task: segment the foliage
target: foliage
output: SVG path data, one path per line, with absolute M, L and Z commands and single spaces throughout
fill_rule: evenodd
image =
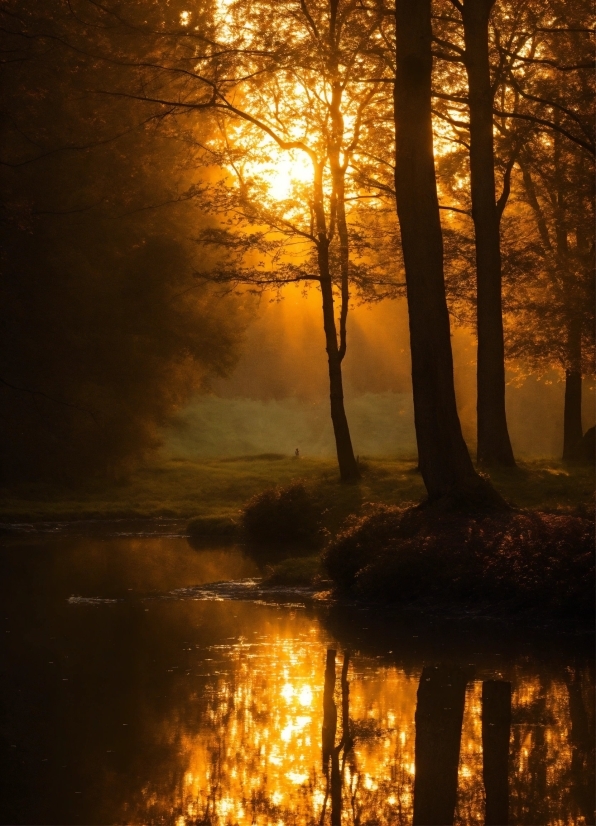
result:
M 402 509 L 378 505 L 371 513 L 354 519 L 328 546 L 323 557 L 324 567 L 337 586 L 362 598 L 401 603 L 421 601 L 474 603 L 493 602 L 512 610 L 532 608 L 588 615 L 593 610 L 594 550 L 594 522 L 579 517 L 523 512 L 477 517 L 429 513 L 419 508 Z
M 534 0 L 523 4 L 497 3 L 493 8 L 489 25 L 491 74 L 494 96 L 495 168 L 499 205 L 503 210 L 501 220 L 501 248 L 503 268 L 503 303 L 507 354 L 517 372 L 573 369 L 593 373 L 594 311 L 593 282 L 594 124 L 586 114 L 592 110 L 595 93 L 591 33 L 591 6 L 582 0 L 575 4 Z M 468 325 L 474 325 L 476 290 L 470 199 L 468 185 L 468 113 L 461 20 L 447 0 L 436 17 L 436 51 L 435 88 L 439 94 L 435 107 L 439 181 L 445 199 L 444 228 L 448 280 L 447 288 L 455 321 Z M 580 335 L 581 343 L 572 341 Z
M 192 393 L 203 386 L 210 372 L 224 374 L 234 361 L 236 332 L 231 321 L 204 289 L 178 299 L 174 298 L 185 286 L 189 263 L 179 245 L 162 237 L 123 239 L 110 238 L 116 249 L 99 251 L 89 260 L 70 232 L 50 235 L 39 228 L 32 239 L 18 236 L 6 240 L 2 292 L 4 320 L 2 331 L 2 367 L 0 373 L 5 382 L 0 401 L 5 426 L 2 444 L 4 478 L 91 476 L 97 473 L 119 474 L 126 465 L 160 444 L 160 430 Z M 94 244 L 79 223 L 81 241 L 89 252 Z M 72 241 L 68 254 L 61 245 Z
M 394 70 L 394 14 L 380 3 L 269 2 L 203 3 L 189 10 L 181 0 L 130 4 L 51 0 L 37 5 L 8 0 L 2 6 L 3 93 L 1 202 L 2 335 L 1 394 L 3 470 L 7 478 L 79 478 L 97 473 L 122 474 L 157 444 L 161 427 L 193 391 L 232 368 L 244 322 L 237 300 L 197 288 L 196 271 L 227 282 L 252 281 L 253 286 L 319 277 L 315 252 L 324 235 L 336 294 L 348 281 L 368 300 L 398 289 L 401 268 L 394 217 L 392 90 Z M 508 204 L 501 223 L 509 354 L 543 371 L 553 364 L 569 367 L 569 328 L 580 319 L 582 369 L 589 370 L 593 348 L 593 174 L 591 7 L 586 1 L 534 0 L 524 4 L 495 3 L 490 21 L 490 57 L 494 93 L 498 188 Z M 475 284 L 468 186 L 468 106 L 458 3 L 437 0 L 434 19 L 434 133 L 452 314 L 464 324 L 473 320 Z M 280 181 L 278 164 L 292 164 L 304 154 L 304 176 L 273 193 L 268 170 Z M 348 270 L 340 233 L 342 200 L 346 210 L 350 257 Z M 338 352 L 344 351 L 348 293 L 343 289 Z M 311 188 L 315 166 L 321 174 L 317 191 L 325 200 L 323 216 Z M 315 203 L 326 229 L 315 227 Z
M 287 543 L 291 542 L 308 543 L 315 542 L 319 526 L 320 514 L 310 492 L 302 482 L 296 482 L 286 487 L 278 487 L 266 490 L 252 498 L 243 509 L 242 520 L 245 531 L 249 540 L 256 543 Z
M 123 72 L 91 58 L 92 46 L 77 42 L 82 24 L 52 1 L 34 10 L 2 7 L 2 42 L 14 58 L 3 66 L 5 116 L 0 127 L 2 141 L 0 239 L 0 355 L 1 475 L 3 479 L 71 479 L 101 475 L 119 476 L 158 445 L 162 428 L 193 393 L 207 386 L 211 377 L 226 375 L 235 362 L 245 321 L 238 297 L 223 297 L 195 281 L 196 250 L 186 237 L 200 219 L 189 205 L 184 212 L 177 191 L 186 174 L 179 167 L 185 149 L 138 105 L 108 95 L 90 95 L 89 89 L 119 84 Z M 172 203 L 167 214 L 153 205 Z

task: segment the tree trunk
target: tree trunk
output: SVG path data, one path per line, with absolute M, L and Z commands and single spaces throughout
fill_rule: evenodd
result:
M 318 252 L 323 315 L 330 388 L 330 407 L 340 474 L 342 481 L 354 481 L 361 477 L 352 446 L 349 428 L 344 403 L 342 371 L 342 361 L 338 346 L 334 310 L 333 288 L 329 270 L 327 240 L 319 243 Z
M 581 360 L 581 331 L 579 323 L 575 321 L 570 324 L 568 335 L 568 362 L 565 379 L 564 426 L 563 461 L 572 461 L 577 459 L 580 449 L 580 444 L 583 436 L 582 417 L 582 383 Z
M 555 134 L 553 144 L 555 179 L 555 226 L 557 269 L 562 284 L 567 285 L 567 300 L 569 316 L 567 327 L 567 351 L 565 381 L 563 457 L 566 462 L 576 460 L 581 449 L 580 444 L 583 435 L 582 418 L 582 357 L 581 320 L 573 299 L 573 280 L 570 276 L 570 263 L 568 229 L 568 217 L 564 168 L 561 157 L 562 151 L 560 135 Z
M 491 503 L 501 499 L 492 487 L 476 474 L 463 438 L 456 406 L 449 318 L 446 300 L 443 267 L 443 250 L 434 163 L 431 111 L 431 0 L 396 0 L 396 35 L 397 59 L 394 97 L 395 101 L 396 160 L 395 175 L 397 211 L 400 225 L 406 277 L 412 364 L 414 411 L 420 470 L 431 501 L 445 497 Z
M 594 780 L 594 733 L 591 728 L 589 719 L 582 694 L 581 673 L 577 667 L 571 672 L 567 672 L 566 680 L 569 697 L 569 715 L 571 722 L 571 727 L 569 739 L 572 751 L 572 757 L 571 764 L 572 774 L 576 779 L 576 797 L 580 813 L 583 817 L 586 824 L 594 824 L 595 820 L 594 815 L 595 785 Z
M 488 33 L 489 14 L 495 0 L 464 0 L 462 11 L 465 46 L 465 65 L 468 77 L 470 125 L 470 160 L 472 215 L 475 229 L 477 284 L 477 330 L 478 340 L 477 363 L 477 458 L 481 464 L 514 467 L 515 463 L 507 426 L 505 403 L 505 377 L 501 285 L 500 223 L 495 191 L 493 121 L 493 93 L 490 80 Z
M 315 172 L 314 191 L 314 211 L 317 224 L 317 253 L 322 299 L 322 305 L 330 388 L 330 408 L 341 480 L 346 482 L 355 481 L 360 478 L 360 473 L 353 449 L 344 403 L 342 371 L 343 353 L 338 345 L 334 308 L 333 286 L 329 262 L 329 242 L 323 205 L 322 167 L 320 164 Z

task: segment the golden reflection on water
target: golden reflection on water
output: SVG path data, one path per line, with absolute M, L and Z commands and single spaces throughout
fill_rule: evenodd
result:
M 458 772 L 458 796 L 456 813 L 454 822 L 458 826 L 473 826 L 484 823 L 484 807 L 485 803 L 482 770 L 482 721 L 481 717 L 482 707 L 482 681 L 475 680 L 467 685 Z
M 177 744 L 183 779 L 175 800 L 161 800 L 146 787 L 145 803 L 152 811 L 170 812 L 178 826 L 205 824 L 212 826 L 284 825 L 301 826 L 330 821 L 327 782 L 321 763 L 321 738 L 325 652 L 329 642 L 319 624 L 303 615 L 277 625 L 272 622 L 229 645 L 211 646 L 202 661 L 199 686 L 192 690 L 191 701 L 201 705 L 200 725 L 171 733 Z M 357 655 L 350 664 L 350 715 L 356 742 L 344 763 L 342 823 L 411 824 L 413 812 L 416 695 L 421 668 L 411 672 Z M 575 801 L 568 684 L 563 681 L 544 680 L 520 670 L 511 676 L 513 683 L 513 721 L 510 744 L 510 807 L 511 823 L 580 824 L 588 822 Z M 468 683 L 462 733 L 455 823 L 461 826 L 484 823 L 484 794 L 482 764 L 481 679 Z M 340 709 L 339 679 L 335 699 Z

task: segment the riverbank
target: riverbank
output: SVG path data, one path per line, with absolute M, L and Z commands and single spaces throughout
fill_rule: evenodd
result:
M 80 483 L 14 485 L 3 489 L 0 506 L 0 523 L 70 522 L 83 520 L 148 519 L 204 520 L 205 533 L 236 522 L 245 503 L 257 494 L 271 487 L 288 485 L 300 479 L 326 502 L 325 527 L 333 533 L 348 514 L 358 514 L 366 503 L 372 502 L 390 505 L 401 505 L 424 498 L 424 487 L 413 457 L 367 458 L 361 460 L 363 476 L 359 485 L 342 485 L 338 483 L 336 462 L 332 459 L 287 457 L 280 454 L 264 454 L 257 456 L 189 461 L 185 460 L 157 462 L 138 469 L 119 482 L 92 480 Z M 520 507 L 546 511 L 591 513 L 594 484 L 593 470 L 588 467 L 572 467 L 547 459 L 520 463 L 519 469 L 513 472 L 499 471 L 491 474 L 492 481 L 505 498 Z

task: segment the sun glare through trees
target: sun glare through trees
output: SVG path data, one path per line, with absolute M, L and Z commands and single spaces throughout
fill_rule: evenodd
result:
M 0 122 L 0 592 L 4 608 L 0 824 L 171 824 L 178 826 L 522 826 L 588 826 L 595 823 L 594 677 L 595 251 L 594 8 L 588 0 L 48 0 L 0 0 L 2 103 Z

